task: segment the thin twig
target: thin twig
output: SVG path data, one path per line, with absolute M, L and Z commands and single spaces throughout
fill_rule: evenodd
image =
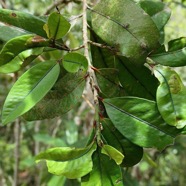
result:
M 69 52 L 76 51 L 81 49 L 84 48 L 84 45 L 80 45 L 80 46 L 69 50 Z
M 94 42 L 90 40 L 88 40 L 88 44 L 89 42 L 90 44 L 104 49 L 108 49 L 114 51 L 115 51 L 115 48 L 111 46 L 106 45 L 99 43 Z
M 13 186 L 18 186 L 19 181 L 18 172 L 19 174 L 19 169 L 20 153 L 20 140 L 21 128 L 19 119 L 16 119 L 14 129 L 15 146 L 14 153 L 15 164 L 14 165 L 14 179 Z

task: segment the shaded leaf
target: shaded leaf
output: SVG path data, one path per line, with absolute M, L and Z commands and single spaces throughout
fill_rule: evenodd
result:
M 159 149 L 163 149 L 168 145 L 173 143 L 175 136 L 181 132 L 181 131 L 177 129 L 166 124 L 162 118 L 158 110 L 155 102 L 140 98 L 130 97 L 119 97 L 121 98 L 104 99 L 103 102 L 106 108 L 107 113 L 114 125 L 119 131 L 123 135 L 132 142 L 142 147 L 155 147 Z
M 81 186 L 92 186 L 96 184 L 96 186 L 121 186 L 123 185 L 122 180 L 122 176 L 120 167 L 112 160 L 110 160 L 108 156 L 101 154 L 98 149 L 93 155 L 93 170 L 87 175 L 82 178 L 81 182 Z
M 88 62 L 85 56 L 82 55 L 78 53 L 69 53 L 65 55 L 62 62 L 63 64 L 63 66 L 68 72 L 75 73 L 79 71 L 83 71 L 83 72 L 87 71 L 88 67 Z
M 151 18 L 154 22 L 159 30 L 161 31 L 168 21 L 171 15 L 171 11 L 170 10 L 163 2 L 154 0 L 143 0 L 139 2 L 139 4 L 144 11 L 151 16 Z
M 60 14 L 56 12 L 53 12 L 49 17 L 47 22 L 44 26 L 44 30 L 45 30 L 49 39 L 51 39 L 56 40 L 61 38 L 69 31 L 70 27 L 70 23 Z
M 149 57 L 156 63 L 159 64 L 166 66 L 177 67 L 181 66 L 185 66 L 186 64 L 186 39 L 185 37 L 181 37 L 183 38 L 180 38 L 173 40 L 168 43 L 168 51 L 158 53 L 150 55 Z
M 4 23 L 12 25 L 23 29 L 30 32 L 34 33 L 38 35 L 46 38 L 47 37 L 45 32 L 43 28 L 43 26 L 45 23 L 44 19 L 37 17 L 25 12 L 21 12 L 13 10 L 4 9 L 0 9 L 0 21 Z
M 119 82 L 118 75 L 118 70 L 116 69 L 106 68 L 101 69 L 95 70 L 96 75 L 99 87 L 103 95 L 105 95 L 107 97 L 117 97 L 122 95 L 123 96 L 125 95 L 125 91 L 124 91 L 123 87 L 121 87 Z
M 140 161 L 143 156 L 143 148 L 140 147 L 134 144 L 124 137 L 115 127 L 110 120 L 111 119 L 103 118 L 105 119 L 101 120 L 101 123 L 103 127 L 102 136 L 103 134 L 103 140 L 108 144 L 115 147 L 117 149 L 124 154 L 125 157 L 124 158 L 122 164 L 122 166 L 126 167 L 130 167 L 136 164 Z
M 79 178 L 89 173 L 92 169 L 93 164 L 92 161 L 92 155 L 95 150 L 96 150 L 97 146 L 95 143 L 94 143 L 85 148 L 81 148 L 77 149 L 68 147 L 58 147 L 49 149 L 44 152 L 42 152 L 36 156 L 36 161 L 38 162 L 42 160 L 46 160 L 47 165 L 48 169 L 49 172 L 56 175 L 62 175 L 68 177 L 66 178 L 74 179 Z
M 131 0 L 118 0 L 117 3 L 113 0 L 102 0 L 96 5 L 92 11 L 92 26 L 97 35 L 107 43 L 112 46 L 119 50 L 118 54 L 126 57 L 137 64 L 143 64 L 149 52 L 158 46 L 159 35 L 159 31 L 154 23 L 151 19 L 149 15 L 145 14 L 142 9 Z
M 43 52 L 43 48 L 42 47 L 40 48 L 35 48 L 27 50 L 22 52 L 8 63 L 2 66 L 0 66 L 0 73 L 10 73 L 15 72 L 26 66 L 30 63 Z
M 29 110 L 39 101 L 43 98 L 52 87 L 56 81 L 58 77 L 60 70 L 59 64 L 58 64 L 54 61 L 49 61 L 41 63 L 40 63 L 36 65 L 23 74 L 16 82 L 11 89 L 6 99 L 3 107 L 2 116 L 2 123 L 5 124 L 9 123 Z
M 164 120 L 170 125 L 175 126 L 178 128 L 183 128 L 186 124 L 186 114 L 185 116 L 186 110 L 186 103 L 185 99 L 186 93 L 186 89 L 183 84 L 179 76 L 175 71 L 168 67 L 156 66 L 154 69 L 154 73 L 160 82 L 160 84 L 157 90 L 157 102 L 158 108 Z
M 15 37 L 28 34 L 28 32 L 26 32 L 23 30 L 17 28 L 13 26 L 8 25 L 8 26 L 4 24 L 0 23 L 0 40 L 6 42 L 11 39 Z
M 3 47 L 0 53 L 0 66 L 3 65 L 4 65 L 12 60 L 20 53 L 25 50 L 33 48 L 40 47 L 48 46 L 48 41 L 43 38 L 42 37 L 30 34 L 28 35 L 19 36 L 8 41 Z
M 84 78 L 81 77 L 76 74 L 67 73 L 66 75 L 57 81 L 57 82 L 49 93 L 37 104 L 28 112 L 24 115 L 24 118 L 29 121 L 35 120 L 39 120 L 52 118 L 63 115 L 64 114 L 70 110 L 77 104 L 81 97 L 85 86 L 85 82 Z
M 102 153 L 110 157 L 110 159 L 112 159 L 117 163 L 115 164 L 120 165 L 122 162 L 124 158 L 124 155 L 119 151 L 113 147 L 109 145 L 104 145 L 102 148 L 101 153 Z

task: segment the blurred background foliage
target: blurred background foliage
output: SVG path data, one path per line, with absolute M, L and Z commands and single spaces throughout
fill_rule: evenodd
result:
M 22 118 L 4 127 L 0 127 L 0 186 L 11 186 L 16 184 L 20 186 L 79 186 L 78 180 L 66 180 L 66 178 L 54 176 L 48 173 L 45 164 L 35 164 L 34 157 L 39 152 L 51 147 L 62 146 L 75 146 L 79 147 L 84 145 L 90 132 L 93 119 L 93 110 L 90 103 L 88 102 L 89 98 L 84 97 L 76 108 L 66 114 L 61 118 L 32 122 L 27 122 Z M 174 145 L 166 148 L 163 152 L 159 152 L 153 149 L 145 149 L 145 153 L 141 162 L 134 167 L 123 170 L 126 186 L 184 186 L 186 182 L 186 136 L 179 136 L 176 140 Z M 41 16 L 45 15 L 55 10 L 55 4 L 59 6 L 60 12 L 70 19 L 74 16 L 80 15 L 82 9 L 80 0 L 34 0 L 30 1 L 26 0 L 0 0 L 0 8 L 6 8 L 29 12 L 36 15 Z M 186 36 L 186 0 L 163 0 L 172 11 L 172 16 L 165 28 L 165 43 L 173 39 Z M 77 19 L 75 25 L 71 31 L 66 37 L 66 44 L 73 48 L 82 45 L 82 34 L 81 19 Z M 15 81 L 15 74 L 0 74 L 0 105 L 2 106 L 8 92 Z M 42 60 L 46 58 L 54 58 L 61 55 L 61 51 L 59 52 L 54 51 L 37 59 L 33 62 L 37 63 L 37 60 Z M 177 69 L 186 84 L 186 68 L 182 67 Z M 0 49 L 6 40 L 6 33 L 2 34 L 0 30 Z M 89 97 L 91 96 L 88 92 L 84 93 Z M 16 174 L 18 175 L 18 180 L 16 181 Z M 91 4 L 97 1 L 90 1 Z

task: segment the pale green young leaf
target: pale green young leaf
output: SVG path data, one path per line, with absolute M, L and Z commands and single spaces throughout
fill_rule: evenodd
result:
M 93 144 L 92 144 L 85 148 L 79 148 L 79 149 L 67 147 L 58 147 L 50 149 L 44 152 L 42 152 L 36 156 L 36 161 L 38 162 L 42 160 L 46 160 L 47 165 L 48 169 L 49 172 L 56 175 L 62 175 L 68 178 L 73 179 L 79 178 L 87 174 L 91 171 L 93 166 L 92 159 L 92 155 L 95 150 L 96 150 L 97 146 L 94 142 Z
M 60 71 L 60 67 L 59 64 L 54 61 L 45 61 L 47 62 L 40 63 L 36 65 L 24 73 L 16 82 L 11 89 L 5 101 L 2 112 L 2 123 L 5 124 L 11 122 L 29 110 L 39 101 L 43 98 L 52 87 L 56 81 L 58 77 Z
M 122 162 L 124 158 L 124 155 L 119 151 L 115 148 L 109 145 L 104 145 L 102 148 L 101 153 L 102 153 L 108 156 L 115 161 L 117 165 L 120 165 Z

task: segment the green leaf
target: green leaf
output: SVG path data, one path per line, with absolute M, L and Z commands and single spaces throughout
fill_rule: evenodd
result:
M 61 38 L 68 32 L 70 28 L 70 24 L 63 16 L 56 12 L 54 12 L 49 16 L 47 24 L 44 25 L 44 29 L 46 32 L 49 39 L 51 39 L 56 40 Z
M 17 28 L 9 25 L 8 26 L 1 23 L 0 24 L 0 40 L 6 42 L 11 39 L 15 37 L 28 34 L 28 33 L 23 30 Z
M 63 64 L 63 66 L 68 72 L 75 73 L 79 71 L 86 72 L 88 68 L 88 62 L 85 56 L 82 55 L 78 53 L 72 53 L 74 52 L 70 53 L 69 53 L 65 55 L 62 62 Z
M 168 21 L 171 15 L 171 12 L 169 8 L 162 2 L 154 0 L 143 0 L 139 2 L 139 4 L 144 11 L 149 15 L 151 16 L 151 18 L 154 22 L 159 30 L 161 31 Z
M 42 37 L 31 34 L 27 35 L 19 36 L 10 40 L 5 44 L 0 53 L 0 66 L 4 65 L 12 60 L 20 53 L 25 50 L 33 48 L 40 47 L 48 46 L 48 41 L 43 38 Z
M 102 153 L 108 156 L 115 161 L 117 165 L 120 165 L 122 162 L 124 158 L 124 155 L 119 151 L 113 147 L 109 145 L 104 145 L 102 148 L 101 153 Z
M 157 80 L 151 72 L 151 71 L 144 66 L 138 66 L 131 63 L 130 61 L 125 58 L 117 58 L 115 61 L 117 68 L 119 72 L 118 74 L 119 78 L 121 84 L 125 90 L 126 94 L 133 96 L 141 97 L 153 100 L 155 100 L 156 94 L 156 90 L 158 86 L 158 82 Z
M 98 84 L 101 91 L 103 95 L 105 95 L 107 97 L 117 97 L 122 95 L 123 96 L 125 95 L 125 91 L 124 90 L 121 86 L 119 82 L 118 75 L 118 70 L 116 69 L 106 68 L 102 68 L 104 69 L 99 69 L 95 70 L 96 75 Z
M 181 131 L 166 124 L 162 118 L 158 110 L 155 102 L 140 98 L 130 97 L 119 97 L 121 98 L 104 99 L 103 102 L 106 108 L 107 113 L 114 125 L 119 131 L 123 135 L 132 142 L 142 147 L 155 147 L 161 150 L 168 145 L 173 143 L 174 137 L 181 132 Z
M 87 175 L 82 178 L 81 183 L 82 181 L 81 186 L 92 186 L 96 184 L 96 186 L 123 186 L 122 179 L 122 175 L 120 167 L 112 160 L 111 160 L 105 155 L 100 153 L 98 149 L 93 155 L 93 170 Z
M 95 143 L 94 143 L 85 148 L 81 148 L 77 149 L 68 147 L 60 147 L 49 149 L 44 152 L 42 152 L 36 156 L 36 161 L 38 162 L 42 160 L 46 160 L 48 169 L 49 172 L 56 175 L 62 175 L 70 179 L 74 179 L 79 178 L 87 174 L 91 171 L 93 166 L 92 159 L 92 155 L 95 150 L 96 150 L 97 146 Z
M 44 48 L 32 48 L 34 49 L 30 49 L 22 52 L 8 63 L 2 66 L 0 66 L 0 73 L 10 73 L 15 72 L 26 66 L 30 63 L 37 57 L 42 53 Z
M 25 12 L 21 12 L 13 10 L 4 9 L 0 9 L 0 21 L 4 23 L 12 25 L 23 29 L 30 32 L 34 33 L 38 35 L 46 38 L 46 34 L 44 30 L 43 31 L 43 26 L 45 23 L 46 22 L 42 19 L 38 17 L 37 17 Z
M 168 45 L 168 51 L 158 53 L 150 55 L 149 57 L 155 62 L 158 64 L 162 64 L 161 65 L 174 67 L 185 66 L 186 64 L 186 39 L 185 37 L 181 37 L 181 38 L 176 39 L 169 42 Z
M 102 135 L 103 139 L 103 141 L 110 145 L 115 147 L 118 150 L 125 156 L 122 163 L 122 166 L 126 167 L 130 167 L 133 166 L 139 162 L 143 156 L 143 148 L 140 147 L 134 144 L 124 137 L 114 126 L 110 119 L 104 118 L 104 119 L 100 121 L 103 127 Z
M 117 54 L 122 55 L 128 58 L 133 62 L 137 64 L 143 64 L 149 52 L 150 52 L 155 48 L 157 48 L 158 44 L 159 36 L 159 32 L 156 26 L 152 20 L 149 15 L 145 14 L 142 9 L 131 0 L 118 0 L 117 2 L 114 0 L 102 0 L 96 5 L 92 11 L 92 26 L 97 35 L 107 43 L 112 46 L 119 50 Z
M 83 93 L 83 92 L 85 85 L 85 79 L 80 76 L 80 75 L 69 73 L 68 72 L 65 76 L 58 80 L 56 84 L 54 86 L 51 91 L 49 91 L 47 95 L 39 102 L 28 112 L 24 114 L 24 118 L 29 121 L 36 120 L 48 119 L 63 115 L 64 114 L 73 108 L 79 101 Z
M 23 74 L 16 82 L 11 89 L 6 99 L 3 107 L 2 116 L 2 124 L 6 124 L 14 120 L 19 116 L 20 116 L 32 108 L 37 102 L 41 100 L 52 87 L 56 81 L 58 77 L 60 70 L 59 64 L 53 61 L 48 61 L 46 62 L 40 63 L 36 65 Z
M 186 103 L 185 99 L 186 93 L 186 89 L 183 84 L 179 76 L 175 71 L 168 67 L 163 67 L 159 65 L 154 68 L 154 73 L 160 82 L 160 84 L 157 90 L 157 102 L 158 108 L 164 120 L 170 125 L 177 127 L 178 129 L 183 127 L 186 126 L 186 114 L 185 116 L 186 110 Z

